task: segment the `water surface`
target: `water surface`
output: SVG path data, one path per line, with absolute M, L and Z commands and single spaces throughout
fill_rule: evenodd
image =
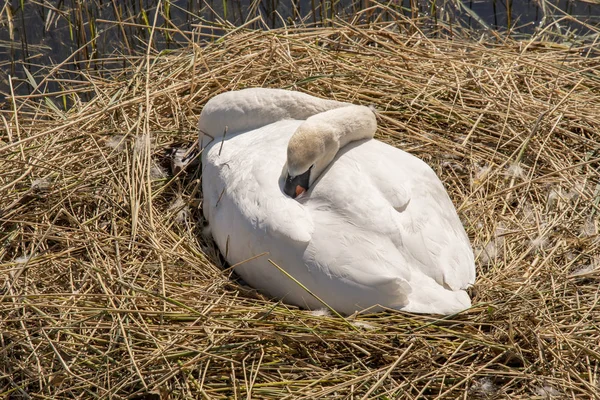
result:
M 337 1 L 307 0 L 286 1 L 272 0 L 252 1 L 248 0 L 202 1 L 179 0 L 173 1 L 143 0 L 82 1 L 72 0 L 58 0 L 39 2 L 14 0 L 6 2 L 0 17 L 0 103 L 11 93 L 7 77 L 12 76 L 16 94 L 27 94 L 31 88 L 31 80 L 44 75 L 44 66 L 52 66 L 68 60 L 64 65 L 64 70 L 102 70 L 119 55 L 132 55 L 146 49 L 150 38 L 150 28 L 156 15 L 156 26 L 162 28 L 153 35 L 152 45 L 158 51 L 187 45 L 192 33 L 218 36 L 224 32 L 218 25 L 239 26 L 245 24 L 250 28 L 263 29 L 276 28 L 284 26 L 327 25 L 331 18 L 350 20 L 359 12 L 373 6 L 373 2 L 366 0 L 341 0 Z M 478 31 L 497 30 L 514 36 L 553 32 L 550 39 L 558 41 L 594 40 L 598 35 L 584 24 L 595 26 L 600 23 L 600 5 L 585 1 L 555 0 L 476 0 L 457 2 L 446 0 L 399 0 L 380 3 L 386 6 L 374 12 L 362 14 L 362 21 L 381 19 L 395 20 L 401 15 L 418 20 L 428 34 L 447 33 L 449 27 L 468 27 Z M 49 90 L 57 90 L 56 83 L 49 82 Z

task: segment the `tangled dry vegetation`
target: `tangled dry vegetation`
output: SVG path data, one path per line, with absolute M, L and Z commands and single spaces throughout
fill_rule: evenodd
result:
M 3 113 L 0 158 L 0 279 L 0 391 L 10 398 L 294 398 L 384 399 L 407 398 L 591 398 L 600 395 L 600 242 L 598 221 L 600 197 L 600 62 L 591 46 L 506 41 L 485 45 L 472 41 L 433 39 L 387 24 L 364 26 L 341 25 L 330 29 L 275 30 L 267 32 L 233 30 L 225 38 L 178 52 L 143 56 L 106 77 L 82 73 L 79 80 L 64 80 L 62 65 L 30 79 L 32 95 L 12 98 L 14 108 Z M 378 138 L 411 152 L 429 163 L 442 178 L 462 218 L 477 255 L 477 278 L 472 309 L 446 319 L 395 312 L 347 316 L 347 323 L 334 316 L 296 309 L 264 298 L 240 284 L 220 260 L 213 244 L 202 236 L 200 175 L 197 170 L 172 176 L 166 171 L 171 146 L 193 143 L 198 115 L 207 99 L 220 92 L 251 86 L 292 88 L 324 97 L 376 106 L 380 111 Z M 45 83 L 57 80 L 63 90 L 44 93 Z M 65 100 L 74 104 L 65 112 L 57 104 Z

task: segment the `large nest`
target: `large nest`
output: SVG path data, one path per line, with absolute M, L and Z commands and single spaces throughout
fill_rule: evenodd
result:
M 600 62 L 584 47 L 506 41 L 495 46 L 460 40 L 432 39 L 383 24 L 366 27 L 343 26 L 333 29 L 254 31 L 234 30 L 219 40 L 179 52 L 146 55 L 114 71 L 110 77 L 82 73 L 78 80 L 67 80 L 60 65 L 29 81 L 37 87 L 30 96 L 11 97 L 12 111 L 3 113 L 0 158 L 0 218 L 2 247 L 0 251 L 0 392 L 16 398 L 128 397 L 149 398 L 382 398 L 455 397 L 474 398 L 591 397 L 600 395 L 600 269 L 599 202 Z M 377 137 L 425 160 L 440 175 L 463 221 L 478 260 L 472 309 L 449 318 L 412 315 L 396 311 L 339 317 L 297 309 L 265 298 L 237 281 L 203 233 L 199 171 L 187 171 L 174 176 L 165 171 L 171 146 L 193 144 L 198 115 L 207 99 L 223 91 L 254 86 L 289 88 L 328 98 L 377 107 L 380 115 Z M 61 92 L 43 93 L 44 82 L 59 81 Z

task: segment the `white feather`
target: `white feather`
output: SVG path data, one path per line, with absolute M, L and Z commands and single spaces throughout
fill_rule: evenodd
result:
M 217 138 L 225 120 L 237 128 L 206 146 L 202 159 L 203 171 L 204 213 L 211 227 L 213 238 L 229 263 L 236 264 L 265 252 L 269 254 L 241 264 L 235 269 L 249 285 L 288 303 L 312 309 L 320 309 L 324 305 L 269 263 L 269 258 L 335 310 L 348 314 L 378 305 L 412 312 L 446 314 L 455 313 L 470 307 L 470 298 L 464 290 L 474 283 L 475 273 L 472 249 L 464 229 L 442 184 L 430 167 L 412 155 L 373 139 L 355 141 L 343 147 L 307 193 L 299 199 L 288 198 L 282 191 L 281 171 L 286 162 L 287 143 L 304 120 L 290 119 L 278 120 L 281 111 L 274 115 L 261 115 L 261 107 L 252 107 L 257 124 L 249 114 L 244 114 L 243 125 L 233 121 L 241 112 L 233 94 L 211 100 L 201 115 L 200 127 Z M 288 103 L 296 96 L 303 109 L 323 110 L 347 105 L 322 100 L 295 92 L 252 89 L 252 94 L 242 94 L 243 102 L 268 94 L 270 103 L 277 104 L 277 95 L 283 95 Z

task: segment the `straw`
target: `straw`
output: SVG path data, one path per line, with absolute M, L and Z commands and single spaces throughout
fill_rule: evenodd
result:
M 77 73 L 77 79 L 68 78 L 64 66 L 42 70 L 31 82 L 58 81 L 61 89 L 53 93 L 41 84 L 31 96 L 11 95 L 1 123 L 6 134 L 0 137 L 0 285 L 0 393 L 11 398 L 159 398 L 332 398 L 593 398 L 599 396 L 600 366 L 600 238 L 598 234 L 598 180 L 600 164 L 600 62 L 589 56 L 594 43 L 574 42 L 566 46 L 537 41 L 524 43 L 505 39 L 487 44 L 458 37 L 427 38 L 401 20 L 361 25 L 357 17 L 353 24 L 335 23 L 330 28 L 285 28 L 265 32 L 231 28 L 224 39 L 167 53 L 147 51 L 108 71 Z M 406 150 L 427 162 L 442 179 L 463 221 L 477 257 L 477 277 L 471 310 L 446 319 L 390 311 L 340 318 L 303 310 L 269 299 L 232 277 L 213 242 L 204 236 L 198 170 L 167 177 L 160 169 L 169 164 L 170 147 L 196 141 L 196 124 L 203 104 L 219 92 L 253 86 L 286 87 L 326 98 L 375 106 L 380 116 L 377 139 Z

